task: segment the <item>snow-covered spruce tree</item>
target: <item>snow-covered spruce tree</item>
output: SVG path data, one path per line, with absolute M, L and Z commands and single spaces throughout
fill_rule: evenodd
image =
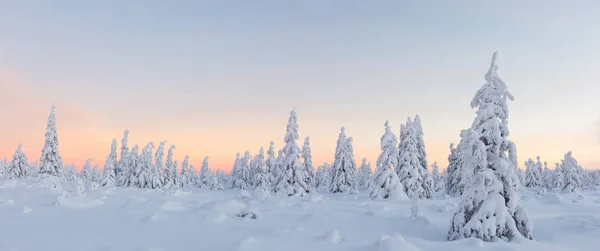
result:
M 318 167 L 316 175 L 315 182 L 316 182 L 315 187 L 317 191 L 324 192 L 329 191 L 329 190 L 331 179 L 330 173 L 331 165 L 327 163 L 324 163 L 324 164 Z
M 580 192 L 582 187 L 582 179 L 581 174 L 578 169 L 580 168 L 575 158 L 573 158 L 571 150 L 565 154 L 564 158 L 561 162 L 560 170 L 564 178 L 564 183 L 562 189 L 565 192 Z
M 224 174 L 222 170 L 217 170 L 217 172 L 213 173 L 212 172 L 208 182 L 205 187 L 212 190 L 225 190 L 222 180 L 224 179 Z
M 400 143 L 400 147 L 399 151 L 400 153 L 397 171 L 398 178 L 403 185 L 405 194 L 406 193 L 410 199 L 414 197 L 421 198 L 431 198 L 431 192 L 430 187 L 427 187 L 425 183 L 425 177 L 426 175 L 419 159 L 419 152 L 417 147 L 416 138 L 414 135 L 413 125 L 409 117 L 406 126 L 402 125 L 401 128 L 402 141 Z
M 125 129 L 124 134 L 124 135 L 122 139 L 122 143 L 121 147 L 120 158 L 115 168 L 116 178 L 116 184 L 119 186 L 123 186 L 125 181 L 127 178 L 126 173 L 127 173 L 126 169 L 128 166 L 129 155 L 128 140 L 129 131 Z
M 93 169 L 92 170 L 92 182 L 99 183 L 101 176 L 101 175 L 98 164 L 95 164 Z
M 177 186 L 177 166 L 173 161 L 173 153 L 176 148 L 175 145 L 171 145 L 168 150 L 167 157 L 165 163 L 165 170 L 163 178 L 163 183 L 164 187 L 169 188 L 176 186 Z
M 524 170 L 520 168 L 517 168 L 515 171 L 515 172 L 520 183 L 524 186 L 525 182 L 526 184 L 526 179 L 525 177 L 526 175 Z
M 165 169 L 163 164 L 164 156 L 164 150 L 166 142 L 167 141 L 163 141 L 161 142 L 160 142 L 155 154 L 154 159 L 154 163 L 153 168 L 151 173 L 152 187 L 156 189 L 156 188 L 160 188 L 164 187 L 165 181 Z
M 276 161 L 274 147 L 274 142 L 270 141 L 269 147 L 267 151 L 267 158 L 265 164 L 266 168 L 265 173 L 266 173 L 268 178 L 269 178 L 269 183 L 271 184 L 276 181 L 275 180 L 273 176 L 273 171 L 275 170 L 276 166 Z
M 310 137 L 307 136 L 303 144 L 301 151 L 302 159 L 302 163 L 304 167 L 306 174 L 306 178 L 305 183 L 311 186 L 312 187 L 314 187 L 315 172 L 314 167 L 312 163 L 312 154 L 310 144 Z
M 234 188 L 237 188 L 243 190 L 251 190 L 251 186 L 252 184 L 250 178 L 250 163 L 249 163 L 252 158 L 252 157 L 249 151 L 246 151 L 244 155 L 240 160 L 240 164 L 238 173 L 234 182 Z
M 115 173 L 114 169 L 115 159 L 113 159 L 112 153 L 107 156 L 107 157 L 102 173 L 102 178 L 100 182 L 100 185 L 104 187 L 112 187 L 115 185 L 116 179 Z M 113 141 L 116 143 L 116 140 Z
M 272 181 L 272 185 L 275 186 L 279 180 L 281 174 L 285 159 L 284 154 L 282 149 L 279 149 L 274 168 L 272 168 L 271 173 Z M 275 191 L 275 187 L 273 187 L 273 191 Z
M 432 165 L 432 171 L 431 173 L 434 185 L 433 187 L 433 191 L 436 193 L 444 190 L 445 188 L 445 182 L 442 176 L 439 171 L 439 167 L 436 161 Z
M 455 148 L 453 143 L 449 144 L 450 152 L 448 158 L 448 165 L 444 172 L 443 178 L 445 183 L 444 187 L 445 187 L 446 194 L 453 195 L 459 194 L 463 191 L 457 192 L 458 188 L 456 186 L 457 182 L 454 178 L 455 175 L 453 175 L 458 169 L 459 153 L 456 146 Z
M 134 179 L 132 179 L 136 176 L 134 176 L 139 160 L 139 147 L 138 145 L 134 145 L 131 150 L 127 155 L 127 166 L 121 171 L 123 171 L 123 175 L 122 186 L 133 186 Z
M 472 169 L 477 170 L 461 198 L 460 204 L 452 219 L 448 235 L 449 240 L 473 237 L 486 241 L 491 241 L 499 239 L 508 240 L 515 238 L 523 238 L 532 239 L 532 224 L 515 190 L 519 182 L 515 172 L 516 149 L 513 143 L 506 139 L 509 135 L 508 124 L 508 112 L 507 99 L 514 100 L 513 96 L 509 93 L 505 84 L 498 76 L 495 62 L 497 54 L 494 54 L 490 68 L 485 76 L 486 84 L 478 90 L 471 103 L 472 108 L 478 108 L 477 115 L 470 130 L 468 130 L 467 135 L 475 134 L 479 141 L 466 151 L 470 158 L 465 159 L 465 165 Z
M 64 173 L 63 179 L 66 181 L 76 181 L 78 178 L 78 174 L 77 172 L 74 164 L 69 164 L 64 167 Z M 31 172 L 34 173 L 38 173 L 36 172 Z M 34 164 L 34 165 L 38 166 L 35 164 Z
M 114 173 L 114 177 L 116 177 L 116 168 L 118 164 L 117 157 L 117 140 L 115 137 L 112 141 L 111 146 L 111 151 L 109 155 L 109 158 L 111 162 L 112 170 Z
M 420 118 L 418 114 L 417 114 L 414 119 L 412 124 L 413 128 L 414 135 L 417 148 L 418 155 L 419 161 L 422 167 L 427 171 L 428 164 L 427 160 L 427 156 L 425 148 L 425 145 L 423 137 L 423 130 Z
M 11 162 L 8 166 L 6 173 L 6 177 L 9 179 L 21 179 L 26 177 L 28 172 L 28 160 L 26 156 L 22 151 L 22 146 L 23 145 L 19 144 L 13 155 L 13 158 Z
M 178 177 L 178 183 L 180 187 L 189 187 L 191 184 L 192 179 L 191 178 L 189 175 L 190 175 L 189 164 L 189 157 L 187 154 L 184 158 L 184 159 L 181 164 L 181 168 L 180 173 Z
M 139 157 L 139 160 L 135 169 L 134 176 L 132 177 L 133 185 L 139 188 L 152 188 L 152 172 L 154 164 L 153 159 L 153 155 L 152 153 L 154 146 L 153 142 L 150 142 L 143 148 L 142 153 Z
M 262 146 L 259 150 L 259 154 L 255 155 L 250 162 L 249 170 L 250 176 L 250 185 L 253 189 L 255 183 L 256 175 L 259 173 L 264 171 L 265 165 L 265 160 L 264 149 Z
M 0 160 L 0 177 L 4 177 L 6 174 L 8 167 L 8 162 L 7 157 L 4 157 L 4 158 Z
M 282 150 L 282 159 L 281 164 L 278 168 L 280 171 L 276 184 L 274 186 L 275 193 L 291 196 L 295 195 L 302 196 L 312 193 L 310 185 L 305 182 L 306 176 L 300 158 L 300 149 L 297 144 L 297 141 L 299 137 L 298 132 L 298 126 L 295 109 L 290 112 L 290 115 L 286 129 L 286 134 L 284 138 L 285 145 Z
M 470 162 L 472 157 L 472 149 L 477 146 L 480 139 L 478 134 L 469 130 L 462 130 L 460 134 L 461 139 L 459 143 L 452 154 L 455 154 L 452 167 L 454 169 L 449 171 L 446 177 L 448 181 L 445 185 L 450 186 L 446 188 L 449 195 L 457 197 L 463 194 L 466 188 L 470 184 L 470 180 L 474 175 L 476 170 Z
M 270 179 L 269 175 L 266 171 L 265 166 L 264 152 L 264 148 L 261 147 L 258 155 L 254 159 L 252 169 L 253 177 L 253 189 L 257 191 L 266 191 L 264 192 L 270 191 L 271 187 Z
M 92 182 L 93 178 L 93 171 L 91 165 L 92 158 L 88 158 L 85 163 L 84 165 L 81 173 L 81 177 L 84 182 L 84 183 L 91 182 Z
M 397 156 L 398 150 L 396 146 L 398 141 L 391 129 L 387 120 L 384 125 L 385 127 L 385 132 L 381 139 L 381 150 L 382 152 L 379 156 L 376 163 L 376 169 L 373 180 L 373 189 L 370 194 L 371 198 L 376 199 L 406 199 L 407 197 L 396 173 L 395 168 L 398 164 L 398 160 Z
M 548 167 L 548 163 L 545 161 L 543 164 L 543 168 L 541 176 L 541 183 L 543 187 L 549 190 L 553 189 L 552 188 L 551 186 L 552 182 L 552 172 Z
M 209 188 L 209 184 L 211 183 L 213 178 L 216 178 L 209 168 L 208 167 L 208 162 L 209 158 L 207 155 L 203 160 L 202 165 L 200 171 L 198 183 L 198 187 L 203 188 Z
M 355 175 L 356 169 L 356 165 L 351 152 L 351 139 L 346 137 L 345 128 L 342 126 L 337 142 L 332 170 L 332 178 L 330 186 L 330 192 L 335 193 L 344 193 L 355 194 L 357 191 L 356 179 Z
M 218 183 L 224 186 L 225 183 L 226 185 L 227 179 L 227 178 L 224 171 L 220 169 L 218 169 L 215 171 L 215 175 L 218 181 Z
M 241 174 L 240 175 L 241 163 L 242 159 L 241 161 L 240 152 L 236 153 L 236 158 L 233 166 L 229 176 L 227 188 L 235 188 L 235 183 L 238 178 Z
M 535 163 L 532 159 L 529 159 L 524 163 L 526 168 L 525 173 L 525 181 L 524 185 L 527 187 L 539 187 L 541 183 L 539 179 L 541 175 L 538 173 L 537 167 Z
M 55 106 L 54 102 L 51 107 L 51 111 L 47 121 L 47 126 L 45 136 L 45 141 L 40 159 L 40 168 L 39 172 L 42 177 L 55 176 L 60 177 L 62 170 L 63 165 L 62 160 L 58 148 L 59 147 L 56 127 Z
M 367 190 L 371 190 L 372 188 L 372 182 L 373 176 L 371 166 L 371 162 L 367 163 L 367 159 L 363 157 L 361 165 L 358 170 L 357 175 L 357 184 L 360 190 L 364 191 Z

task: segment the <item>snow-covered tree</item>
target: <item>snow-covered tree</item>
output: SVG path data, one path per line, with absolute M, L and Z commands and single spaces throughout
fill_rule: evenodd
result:
M 66 165 L 63 169 L 64 170 L 63 175 L 63 179 L 66 181 L 75 181 L 78 179 L 79 179 L 77 171 L 74 164 L 68 164 L 70 165 Z M 37 164 L 36 163 L 32 163 L 31 165 L 30 163 L 30 168 L 36 168 Z M 29 172 L 34 174 L 38 172 L 36 172 Z
M 252 188 L 255 190 L 270 191 L 271 184 L 270 182 L 270 178 L 268 174 L 265 169 L 266 162 L 265 164 L 264 148 L 260 147 L 259 154 L 255 156 L 252 162 L 251 168 L 253 173 Z
M 282 149 L 279 149 L 274 168 L 271 169 L 272 185 L 275 186 L 279 180 L 280 178 L 280 176 L 283 171 L 282 169 L 283 169 L 285 158 Z M 275 187 L 273 187 L 273 188 L 275 192 Z
M 91 182 L 93 179 L 93 172 L 91 164 L 92 159 L 90 158 L 88 158 L 85 163 L 82 170 L 81 175 L 82 180 L 85 182 Z
M 480 140 L 479 135 L 475 131 L 468 129 L 470 130 L 462 130 L 460 134 L 461 140 L 455 149 L 451 153 L 451 157 L 453 161 L 452 165 L 449 165 L 447 176 L 446 189 L 447 193 L 452 196 L 461 196 L 466 188 L 470 184 L 470 180 L 474 175 L 476 170 L 472 161 L 473 148 L 477 147 Z
M 437 193 L 437 192 L 442 191 L 445 189 L 445 182 L 442 176 L 439 171 L 439 167 L 436 161 L 432 165 L 432 171 L 431 173 L 434 185 L 433 187 L 433 191 Z
M 102 176 L 100 183 L 101 186 L 109 187 L 113 187 L 115 185 L 116 179 L 114 168 L 114 165 L 117 159 L 113 159 L 112 152 L 108 155 L 103 169 Z M 115 144 L 115 150 L 116 148 L 116 140 L 114 140 Z
M 572 156 L 572 152 L 570 151 L 565 154 L 564 158 L 561 162 L 560 170 L 562 173 L 564 178 L 564 182 L 562 190 L 565 192 L 577 192 L 581 191 L 582 185 L 582 179 L 580 171 L 577 169 L 582 168 L 578 164 L 576 159 Z
M 407 196 L 401 183 L 395 171 L 396 167 L 398 164 L 397 150 L 398 141 L 391 129 L 387 120 L 384 125 L 385 127 L 385 132 L 381 138 L 381 153 L 378 158 L 376 164 L 376 169 L 373 180 L 373 189 L 370 194 L 371 198 L 376 199 L 406 199 Z
M 227 180 L 226 176 L 224 171 L 220 169 L 218 169 L 215 171 L 215 175 L 217 179 L 219 184 L 224 185 L 222 184 L 226 184 Z
M 211 183 L 213 178 L 216 179 L 215 175 L 214 175 L 208 167 L 208 164 L 209 158 L 207 155 L 203 160 L 203 162 L 200 171 L 199 179 L 197 183 L 199 187 L 204 188 L 209 188 L 209 184 Z
M 302 149 L 301 148 L 303 161 L 302 163 L 306 173 L 306 178 L 305 183 L 312 187 L 314 187 L 315 172 L 314 167 L 312 163 L 312 156 L 310 144 L 310 137 L 306 136 Z
M 401 131 L 402 139 L 399 150 L 400 153 L 397 171 L 397 175 L 404 187 L 404 191 L 411 199 L 415 196 L 419 198 L 431 198 L 431 188 L 426 185 L 425 181 L 426 175 L 419 159 L 419 152 L 417 146 L 417 139 L 415 136 L 414 126 L 409 117 L 406 124 L 401 126 Z
M 552 176 L 553 178 L 552 172 L 548 167 L 548 163 L 545 161 L 543 164 L 543 169 L 541 175 L 541 183 L 543 187 L 550 190 L 551 189 L 553 188 L 551 186 L 552 182 Z
M 249 162 L 251 158 L 251 155 L 249 151 L 246 151 L 243 157 L 240 158 L 240 154 L 238 152 L 236 155 L 236 160 L 230 176 L 231 187 L 243 190 L 249 190 L 251 187 L 251 183 L 249 182 L 250 176 L 250 171 Z
M 188 187 L 191 185 L 192 177 L 190 177 L 189 162 L 189 157 L 187 154 L 181 164 L 181 168 L 180 173 L 178 177 L 178 183 L 180 187 Z
M 464 164 L 469 170 L 475 170 L 475 174 L 463 194 L 458 209 L 452 219 L 447 239 L 452 240 L 473 237 L 486 241 L 493 241 L 499 239 L 512 239 L 516 237 L 523 237 L 532 240 L 532 224 L 518 194 L 514 189 L 520 185 L 515 172 L 516 149 L 513 143 L 507 139 L 509 135 L 508 124 L 508 110 L 507 99 L 514 100 L 513 96 L 509 93 L 505 84 L 498 76 L 495 62 L 497 54 L 494 54 L 490 68 L 485 77 L 487 83 L 478 90 L 471 103 L 472 108 L 478 108 L 477 115 L 470 129 L 466 133 L 469 139 L 475 138 L 479 139 L 470 148 L 462 150 L 461 155 L 467 155 Z
M 176 148 L 175 145 L 171 145 L 168 150 L 167 156 L 165 164 L 164 180 L 163 182 L 164 186 L 168 188 L 173 187 L 177 185 L 177 166 L 173 161 L 173 153 Z
M 111 151 L 109 155 L 109 158 L 111 162 L 112 170 L 114 173 L 114 175 L 112 176 L 116 177 L 116 168 L 118 164 L 117 157 L 117 140 L 115 137 L 112 141 L 111 146 Z
M 61 156 L 59 152 L 58 146 L 59 146 L 56 127 L 55 104 L 53 103 L 51 107 L 51 111 L 47 121 L 47 126 L 45 136 L 45 142 L 42 150 L 42 154 L 40 158 L 40 169 L 39 171 L 42 177 L 51 176 L 60 176 L 62 169 L 63 165 Z
M 300 149 L 297 144 L 297 141 L 299 137 L 298 132 L 298 127 L 295 109 L 290 112 L 290 115 L 286 130 L 286 134 L 284 139 L 285 145 L 282 150 L 282 154 L 283 156 L 281 166 L 277 168 L 280 170 L 277 181 L 274 187 L 275 192 L 281 194 L 285 194 L 289 196 L 296 195 L 303 196 L 311 193 L 311 186 L 305 182 L 307 178 L 304 171 L 305 170 L 300 160 Z
M 315 187 L 317 190 L 322 192 L 329 191 L 330 184 L 331 180 L 330 169 L 331 169 L 331 165 L 327 163 L 324 163 L 324 164 L 318 167 L 316 174 L 315 182 Z
M 0 160 L 0 177 L 4 177 L 6 174 L 8 167 L 8 162 L 7 157 L 4 157 L 4 158 Z
M 265 173 L 266 173 L 268 178 L 269 178 L 269 183 L 271 184 L 276 181 L 274 176 L 273 175 L 273 171 L 275 170 L 277 162 L 276 161 L 274 147 L 274 142 L 270 141 L 269 147 L 267 151 L 267 158 L 265 164 L 266 168 Z
M 412 124 L 416 145 L 417 150 L 418 154 L 418 158 L 421 165 L 426 171 L 428 166 L 427 160 L 427 156 L 423 137 L 423 130 L 420 118 L 418 114 L 417 114 L 414 119 Z
M 125 172 L 123 174 L 123 178 L 124 176 L 122 183 L 123 186 L 134 186 L 135 177 L 135 173 L 140 159 L 139 152 L 139 146 L 135 144 L 132 148 L 131 152 L 128 153 L 126 163 L 127 161 L 127 166 L 121 171 Z
M 527 187 L 539 187 L 541 184 L 541 175 L 538 171 L 536 163 L 531 159 L 528 159 L 525 163 L 526 170 L 525 171 L 525 181 L 524 185 Z
M 250 172 L 250 177 L 251 187 L 254 187 L 255 182 L 257 173 L 261 173 L 264 172 L 265 166 L 266 165 L 264 152 L 264 148 L 262 146 L 259 150 L 259 154 L 255 155 L 250 162 L 250 168 L 249 166 Z
M 95 164 L 93 169 L 92 170 L 92 177 L 91 181 L 95 183 L 99 183 L 100 180 L 102 175 L 101 175 L 98 164 Z
M 357 192 L 356 176 L 356 164 L 353 157 L 351 142 L 351 138 L 346 138 L 345 128 L 342 126 L 337 142 L 332 170 L 332 180 L 330 186 L 330 192 L 335 193 L 348 193 L 353 194 Z
M 363 158 L 362 161 L 361 165 L 358 170 L 357 175 L 357 184 L 360 190 L 371 190 L 372 188 L 372 184 L 373 176 L 370 161 L 368 164 L 366 158 Z
M 153 188 L 152 183 L 152 171 L 154 168 L 153 156 L 152 153 L 154 146 L 153 142 L 149 142 L 143 149 L 136 166 L 134 174 L 132 178 L 133 185 L 139 188 Z
M 129 172 L 125 171 L 128 166 L 129 156 L 128 139 L 129 131 L 125 129 L 124 134 L 122 140 L 120 158 L 115 168 L 117 185 L 123 185 L 123 183 L 127 179 L 125 174 Z
M 6 173 L 6 177 L 10 179 L 21 179 L 26 177 L 29 168 L 28 167 L 28 160 L 26 156 L 22 151 L 22 146 L 23 145 L 19 144 L 13 155 L 13 158 L 11 162 L 8 166 L 7 172 Z

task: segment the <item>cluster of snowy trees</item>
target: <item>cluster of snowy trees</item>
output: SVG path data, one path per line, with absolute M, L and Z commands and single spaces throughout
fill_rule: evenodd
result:
M 368 192 L 372 199 L 413 199 L 412 213 L 416 216 L 418 200 L 448 195 L 462 198 L 457 210 L 452 218 L 448 235 L 449 240 L 473 237 L 488 241 L 503 239 L 523 238 L 532 239 L 532 226 L 527 213 L 520 201 L 520 193 L 527 187 L 540 191 L 571 192 L 600 188 L 600 172 L 584 170 L 570 152 L 552 169 L 538 157 L 524 162 L 525 169 L 518 168 L 516 146 L 508 137 L 508 100 L 515 99 L 497 74 L 496 52 L 485 78 L 486 82 L 476 93 L 470 105 L 477 110 L 475 119 L 470 127 L 460 132 L 460 140 L 457 145 L 451 144 L 447 167 L 442 172 L 435 161 L 429 171 L 423 135 L 423 129 L 419 116 L 408 118 L 405 124 L 401 125 L 399 137 L 395 135 L 388 121 L 384 122 L 384 132 L 381 138 L 381 152 L 376 162 L 374 173 L 370 162 L 363 158 L 358 168 L 355 161 L 352 137 L 347 136 L 346 129 L 341 127 L 332 164 L 324 163 L 315 169 L 312 160 L 310 137 L 305 137 L 302 146 L 298 146 L 299 128 L 295 109 L 290 112 L 283 147 L 276 152 L 275 143 L 271 141 L 266 151 L 262 147 L 254 157 L 248 150 L 242 155 L 238 152 L 231 172 L 228 176 L 221 170 L 210 170 L 206 156 L 199 171 L 189 163 L 189 157 L 185 156 L 181 163 L 173 159 L 174 145 L 169 146 L 165 153 L 166 141 L 160 142 L 157 147 L 151 141 L 142 148 L 135 144 L 130 150 L 128 143 L 129 130 L 125 130 L 121 143 L 120 151 L 117 155 L 117 138 L 113 140 L 103 168 L 91 165 L 91 159 L 87 160 L 81 171 L 77 172 L 74 165 L 63 165 L 59 152 L 54 103 L 48 120 L 44 145 L 39 162 L 29 162 L 19 144 L 10 162 L 5 158 L 0 163 L 0 175 L 10 179 L 57 177 L 65 181 L 94 183 L 100 186 L 117 186 L 150 189 L 167 189 L 183 187 L 197 187 L 217 190 L 232 189 L 253 190 L 291 196 L 303 196 L 318 192 L 355 194 L 360 191 Z

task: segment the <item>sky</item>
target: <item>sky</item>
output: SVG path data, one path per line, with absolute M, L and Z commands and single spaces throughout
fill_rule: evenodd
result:
M 442 168 L 446 166 L 450 142 L 458 143 L 460 130 L 470 127 L 476 114 L 469 102 L 484 81 L 493 51 L 498 51 L 499 74 L 516 99 L 509 104 L 511 140 L 516 143 L 520 167 L 529 158 L 539 156 L 553 167 L 569 150 L 586 169 L 600 169 L 600 88 L 598 71 L 600 35 L 600 2 L 596 1 L 511 1 L 337 1 L 317 0 L 295 1 L 176 1 L 133 1 L 20 0 L 0 2 L 0 156 L 11 157 L 19 142 L 30 160 L 39 160 L 50 106 L 55 101 L 60 151 L 65 164 L 74 163 L 80 168 L 88 157 L 102 167 L 113 138 L 120 140 L 125 129 L 130 129 L 129 145 L 164 141 L 176 145 L 175 158 L 181 161 L 188 154 L 192 165 L 199 167 L 205 155 L 210 157 L 210 169 L 231 169 L 237 152 L 255 154 L 272 140 L 281 149 L 290 110 L 296 107 L 301 145 L 304 138 L 310 135 L 314 166 L 333 161 L 337 137 L 342 126 L 354 140 L 354 155 L 359 165 L 363 156 L 375 166 L 385 121 L 389 120 L 397 135 L 408 117 L 420 114 L 429 162 L 437 161 Z

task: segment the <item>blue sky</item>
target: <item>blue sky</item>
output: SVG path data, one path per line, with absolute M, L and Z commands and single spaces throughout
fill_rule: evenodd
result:
M 519 163 L 538 154 L 552 162 L 559 160 L 570 148 L 586 165 L 600 168 L 600 120 L 596 63 L 600 60 L 599 2 L 593 1 L 526 1 L 294 1 L 65 1 L 6 1 L 0 4 L 0 73 L 9 72 L 22 80 L 18 85 L 29 87 L 23 99 L 46 112 L 49 100 L 57 101 L 60 120 L 61 103 L 79 109 L 73 113 L 86 115 L 85 121 L 66 120 L 65 135 L 72 128 L 88 128 L 86 132 L 109 138 L 77 143 L 66 136 L 66 154 L 87 154 L 69 150 L 71 145 L 84 144 L 92 145 L 118 137 L 124 128 L 141 133 L 140 144 L 150 140 L 171 140 L 200 162 L 204 155 L 217 156 L 217 162 L 227 167 L 238 151 L 256 151 L 270 140 L 280 143 L 289 110 L 297 105 L 301 136 L 310 135 L 319 161 L 332 159 L 338 129 L 344 125 L 355 139 L 357 159 L 365 155 L 374 163 L 384 120 L 390 120 L 397 129 L 407 116 L 421 115 L 432 160 L 444 162 L 448 143 L 457 140 L 459 130 L 470 126 L 475 112 L 469 108 L 470 100 L 483 81 L 492 53 L 499 50 L 499 73 L 517 99 L 512 103 L 510 127 L 520 152 Z M 33 134 L 30 144 L 36 155 L 39 136 L 24 129 L 21 135 Z M 12 152 L 14 142 L 28 138 L 11 134 L 5 148 Z M 90 145 L 90 155 L 104 156 Z M 78 161 L 84 157 L 72 156 Z

